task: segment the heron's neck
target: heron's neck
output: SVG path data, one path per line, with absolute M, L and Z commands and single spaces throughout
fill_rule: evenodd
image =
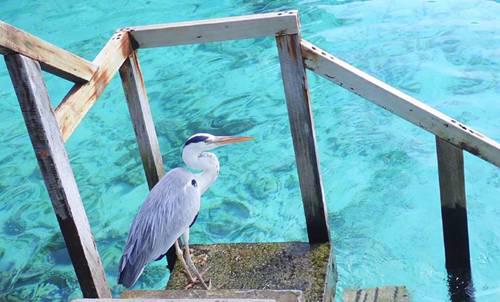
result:
M 183 152 L 183 159 L 187 166 L 192 169 L 197 170 L 201 170 L 202 172 L 194 175 L 196 179 L 201 194 L 203 194 L 217 178 L 219 173 L 219 162 L 215 154 L 207 152 L 202 152 L 185 148 Z

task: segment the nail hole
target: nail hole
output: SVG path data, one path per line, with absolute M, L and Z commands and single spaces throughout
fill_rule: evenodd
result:
M 314 47 L 311 48 L 314 50 L 316 50 L 316 48 Z
M 280 16 L 284 13 L 278 13 L 279 17 Z

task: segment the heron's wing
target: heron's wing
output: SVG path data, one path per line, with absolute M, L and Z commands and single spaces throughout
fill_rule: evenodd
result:
M 130 265 L 137 269 L 142 268 L 149 262 L 164 254 L 174 243 L 193 221 L 199 210 L 200 204 L 200 194 L 196 182 L 192 182 L 195 176 L 191 173 L 179 167 L 168 172 L 151 191 L 147 197 L 139 212 L 136 216 L 132 225 L 120 265 L 120 272 L 124 270 L 126 265 Z M 140 275 L 140 270 L 137 276 Z

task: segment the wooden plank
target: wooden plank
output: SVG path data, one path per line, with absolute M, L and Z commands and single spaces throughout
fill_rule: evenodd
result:
M 297 19 L 298 11 L 288 11 L 284 12 L 280 12 L 242 16 L 203 20 L 173 23 L 143 26 L 139 26 L 130 28 L 131 33 L 140 48 L 145 48 L 186 44 L 193 44 L 238 39 L 256 38 L 266 36 L 272 36 L 284 34 L 293 34 L 298 32 Z
M 198 299 L 227 299 L 231 300 L 236 299 L 257 299 L 272 300 L 278 302 L 293 302 L 316 301 L 320 300 L 309 300 L 303 296 L 302 291 L 296 290 L 277 290 L 267 289 L 263 290 L 247 289 L 220 289 L 204 290 L 191 289 L 187 290 L 135 290 L 122 292 L 121 297 L 123 299 L 139 298 L 144 299 L 148 299 L 147 301 L 151 301 L 150 299 L 188 299 L 191 301 L 198 301 Z
M 303 62 L 300 45 L 300 38 L 298 34 L 294 34 L 276 37 L 282 75 L 295 154 L 306 220 L 309 239 L 309 243 L 319 243 L 329 241 L 329 235 L 327 213 L 323 190 L 318 158 L 316 150 L 315 129 L 309 95 L 306 71 Z
M 0 21 L 0 54 L 5 55 L 9 53 L 19 53 L 31 58 L 40 62 L 42 69 L 71 81 L 80 83 L 87 82 L 92 76 L 96 70 L 96 66 L 90 62 L 63 49 L 57 47 L 47 42 L 4 22 Z
M 123 86 L 125 93 L 130 114 L 133 124 L 148 184 L 150 189 L 157 183 L 164 173 L 163 163 L 157 136 L 154 125 L 142 74 L 136 50 L 134 51 L 124 63 L 119 70 Z
M 442 219 L 446 266 L 448 276 L 450 295 L 453 301 L 468 301 L 472 292 L 472 282 L 468 232 L 468 226 L 466 200 L 464 173 L 463 153 L 461 149 L 436 136 L 436 144 L 438 164 Z
M 126 31 L 121 31 L 114 34 L 93 62 L 98 68 L 90 81 L 84 84 L 75 84 L 56 109 L 56 116 L 64 141 L 68 139 L 77 127 L 83 118 L 97 100 L 109 83 L 122 64 L 128 57 L 132 51 L 129 35 Z
M 188 302 L 192 301 L 199 302 L 278 302 L 274 299 L 243 299 L 235 298 L 237 299 L 227 298 L 213 298 L 201 299 L 203 298 L 198 299 L 186 298 L 164 299 L 152 299 L 134 298 L 129 299 L 80 299 L 72 300 L 72 302 L 93 302 L 91 301 L 100 302 Z M 297 300 L 293 302 L 298 302 Z
M 96 248 L 94 240 L 64 145 L 50 102 L 39 64 L 31 59 L 18 54 L 5 55 L 5 59 L 33 146 L 55 213 L 84 296 L 89 298 L 96 297 L 112 297 L 106 280 L 105 273 Z
M 124 62 L 119 71 L 126 97 L 130 115 L 132 120 L 147 181 L 150 189 L 152 189 L 164 174 L 164 169 L 159 145 L 149 104 L 142 73 L 139 62 L 137 51 L 134 51 Z M 172 246 L 167 253 L 167 260 L 169 269 L 173 270 L 176 260 L 175 246 Z
M 409 302 L 410 300 L 406 287 L 402 286 L 401 287 L 397 286 L 397 287 L 388 286 L 388 287 L 373 288 L 367 289 L 344 289 L 343 300 L 345 302 Z
M 302 39 L 301 45 L 306 67 L 317 73 L 321 76 L 399 116 L 404 119 L 469 152 L 495 165 L 500 168 L 500 144 L 493 140 L 431 107 L 409 96 L 379 80 L 346 63 Z

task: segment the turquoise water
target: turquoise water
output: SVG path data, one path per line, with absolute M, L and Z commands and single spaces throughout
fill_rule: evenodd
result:
M 114 31 L 118 27 L 293 9 L 300 9 L 303 36 L 326 50 L 499 141 L 500 5 L 497 1 L 313 1 L 154 1 L 90 1 L 75 3 L 68 1 L 23 1 L 1 0 L 0 19 L 92 60 Z M 275 43 L 272 38 L 258 39 L 140 51 L 140 56 L 164 160 L 167 168 L 180 165 L 180 146 L 190 134 L 201 131 L 217 134 L 242 134 L 256 136 L 256 142 L 217 149 L 222 166 L 220 178 L 206 194 L 199 218 L 192 230 L 192 243 L 307 240 Z M 324 185 L 339 274 L 338 297 L 344 288 L 396 284 L 407 284 L 414 301 L 445 301 L 447 296 L 434 139 L 432 135 L 309 73 Z M 0 301 L 64 301 L 81 295 L 40 174 L 9 77 L 3 60 L 0 64 L 0 234 Z M 116 285 L 117 266 L 131 220 L 148 191 L 120 81 L 116 77 L 67 144 L 68 151 L 101 257 L 115 296 L 124 289 Z M 500 300 L 500 221 L 500 170 L 466 153 L 465 160 L 473 275 L 477 302 Z M 162 288 L 168 277 L 163 263 L 158 262 L 148 268 L 136 288 Z M 71 84 L 47 74 L 46 78 L 54 106 L 60 101 Z

